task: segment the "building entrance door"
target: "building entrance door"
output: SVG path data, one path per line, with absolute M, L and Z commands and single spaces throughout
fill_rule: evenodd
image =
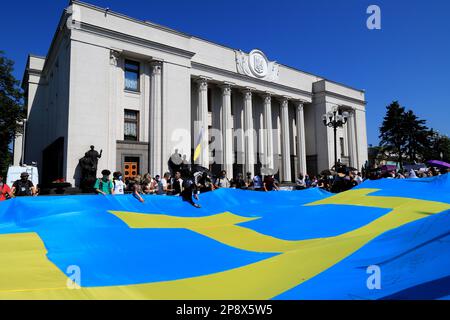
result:
M 125 180 L 134 178 L 135 177 L 139 174 L 139 158 L 130 157 L 126 157 L 124 163 L 124 178 Z

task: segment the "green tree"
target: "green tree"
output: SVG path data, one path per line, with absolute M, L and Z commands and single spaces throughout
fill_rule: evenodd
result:
M 396 100 L 388 106 L 380 131 L 380 146 L 387 158 L 393 158 L 397 160 L 402 167 L 403 160 L 408 160 L 411 162 L 424 162 L 435 159 L 441 159 L 448 162 L 450 155 L 450 138 L 426 127 L 426 121 L 417 117 L 412 110 L 406 111 Z
M 405 142 L 404 151 L 408 158 L 410 162 L 415 163 L 413 162 L 423 161 L 429 145 L 429 136 L 430 132 L 426 125 L 426 121 L 417 117 L 411 109 L 404 114 L 403 119 L 400 125 L 403 126 L 403 130 L 405 133 Z
M 404 120 L 405 112 L 405 108 L 399 105 L 398 101 L 393 101 L 390 105 L 386 107 L 386 114 L 381 125 L 379 139 L 380 137 L 380 145 L 383 149 L 391 154 L 396 156 L 401 167 L 403 162 L 403 154 L 405 150 L 407 135 L 405 131 Z
M 450 139 L 448 136 L 440 134 L 432 129 L 429 132 L 429 142 L 427 150 L 425 156 L 426 160 L 442 160 L 450 163 Z
M 24 118 L 23 105 L 23 94 L 18 82 L 12 74 L 14 69 L 14 62 L 6 57 L 5 56 L 3 51 L 0 51 L 0 174 L 4 175 L 11 162 L 11 153 L 10 146 L 13 140 L 18 133 L 21 133 L 22 127 L 19 123 Z

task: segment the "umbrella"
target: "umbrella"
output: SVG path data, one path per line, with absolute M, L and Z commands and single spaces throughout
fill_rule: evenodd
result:
M 416 170 L 418 170 L 426 168 L 425 164 L 404 164 L 403 167 L 406 171 L 410 171 L 411 169 Z
M 208 176 L 213 176 L 212 172 L 208 169 L 199 165 L 194 164 L 193 166 L 192 164 L 192 172 L 198 173 L 198 172 L 202 173 L 206 172 Z
M 428 164 L 438 167 L 450 168 L 450 164 L 443 161 L 437 160 L 431 160 L 427 162 Z

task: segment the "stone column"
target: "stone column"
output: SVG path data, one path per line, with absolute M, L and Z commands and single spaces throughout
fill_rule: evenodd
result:
M 266 167 L 269 169 L 275 169 L 274 166 L 273 140 L 272 112 L 271 107 L 271 96 L 269 93 L 264 96 L 264 107 L 263 116 L 264 120 L 265 140 Z
M 233 178 L 233 145 L 232 141 L 233 137 L 232 135 L 231 110 L 231 88 L 229 84 L 225 84 L 221 86 L 222 92 L 222 143 L 223 151 L 222 149 L 223 159 L 223 164 L 222 168 L 227 171 L 228 178 Z
M 158 61 L 155 61 L 150 64 L 151 68 L 150 83 L 150 123 L 149 146 L 149 166 L 150 174 L 155 175 L 162 175 L 162 141 L 162 91 L 161 80 L 162 62 Z
M 349 111 L 349 117 L 347 121 L 347 129 L 348 143 L 350 162 L 350 166 L 360 170 L 360 168 L 358 168 L 357 149 L 356 141 L 355 122 L 355 111 L 353 111 L 355 110 Z
M 194 137 L 195 144 L 199 142 L 198 139 L 200 135 L 200 132 L 202 132 L 201 137 L 201 147 L 200 156 L 196 163 L 206 168 L 209 168 L 209 144 L 208 121 L 208 86 L 206 78 L 201 78 L 197 80 L 198 89 L 197 90 L 198 97 L 197 122 L 196 137 Z M 196 148 L 197 144 L 193 147 Z
M 291 170 L 290 147 L 290 139 L 289 122 L 288 103 L 288 99 L 284 98 L 281 102 L 281 124 L 282 130 L 281 134 L 282 142 L 282 171 L 281 180 L 284 182 L 291 182 Z
M 108 127 L 107 144 L 108 146 L 105 159 L 106 159 L 107 167 L 115 171 L 122 170 L 121 164 L 118 165 L 116 160 L 118 127 L 117 129 L 117 121 L 123 117 L 123 106 L 119 105 L 119 101 L 118 95 L 122 89 L 119 84 L 119 79 L 121 79 L 121 74 L 122 70 L 119 65 L 121 52 L 114 50 L 110 50 L 110 71 L 109 94 L 108 92 L 109 100 Z M 122 123 L 119 124 L 123 127 Z M 122 116 L 118 113 L 122 113 Z M 142 119 L 138 119 L 139 122 Z
M 252 99 L 252 91 L 249 89 L 243 91 L 244 101 L 244 117 L 245 151 L 245 173 L 250 172 L 254 175 L 254 166 L 255 162 L 254 157 L 254 137 L 253 122 Z
M 306 158 L 306 149 L 305 142 L 306 144 L 305 138 L 306 140 L 305 134 L 304 111 L 304 106 L 302 101 L 296 102 L 296 110 L 297 144 L 297 152 L 299 171 L 301 173 L 304 175 L 307 173 Z

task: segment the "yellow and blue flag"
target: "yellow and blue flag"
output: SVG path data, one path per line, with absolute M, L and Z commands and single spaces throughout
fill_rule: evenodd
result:
M 197 160 L 200 156 L 202 149 L 203 132 L 204 131 L 203 126 L 200 130 L 199 134 L 195 143 L 194 155 L 193 158 L 194 162 L 197 161 Z
M 178 197 L 147 196 L 144 205 L 131 196 L 97 196 L 93 195 L 19 198 L 0 203 L 0 299 L 450 299 L 450 177 L 446 175 L 435 178 L 367 181 L 355 189 L 336 195 L 315 188 L 301 191 L 257 192 L 229 189 L 222 189 L 200 195 L 201 209 L 196 209 Z

